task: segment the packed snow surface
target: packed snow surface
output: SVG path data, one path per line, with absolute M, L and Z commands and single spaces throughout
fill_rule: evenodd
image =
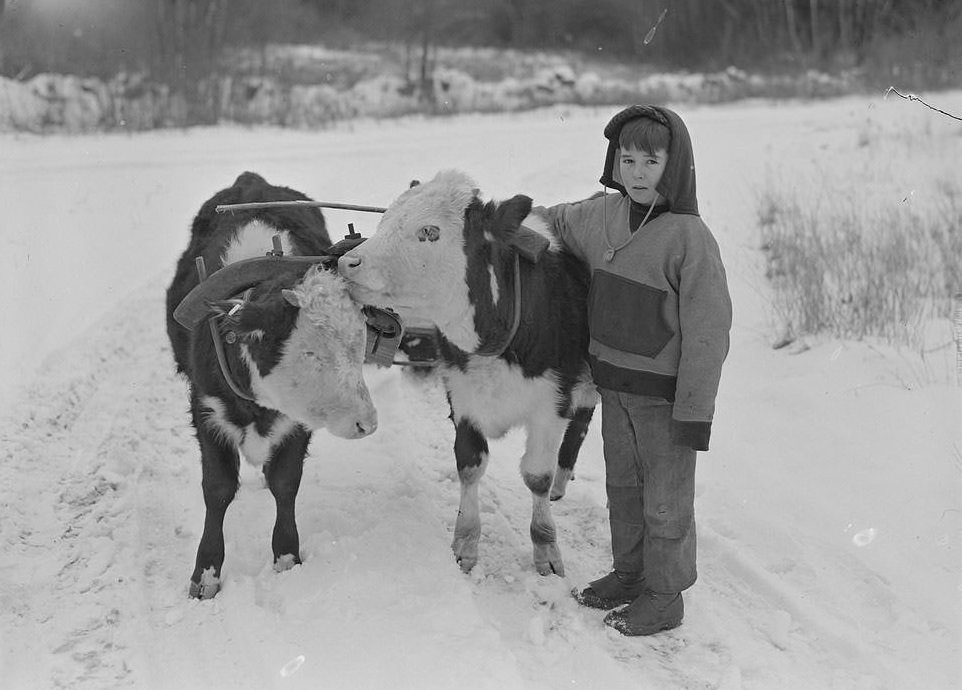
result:
M 609 570 L 610 561 L 599 421 L 591 428 L 566 498 L 553 505 L 568 577 L 539 577 L 532 568 L 528 527 L 531 500 L 516 469 L 524 443 L 520 431 L 492 443 L 492 459 L 481 489 L 483 529 L 480 562 L 470 575 L 461 574 L 449 550 L 459 495 L 447 407 L 436 379 L 412 377 L 398 368 L 366 370 L 381 425 L 371 438 L 345 442 L 320 431 L 312 442 L 297 506 L 304 564 L 277 574 L 271 564 L 272 499 L 257 471 L 244 466 L 242 488 L 227 515 L 223 590 L 211 601 L 188 600 L 187 584 L 203 522 L 199 452 L 188 422 L 186 385 L 175 373 L 164 327 L 164 293 L 198 207 L 245 169 L 327 201 L 385 206 L 414 180 L 453 166 L 472 174 L 488 199 L 526 193 L 543 205 L 581 198 L 597 190 L 604 148 L 601 130 L 615 109 L 554 108 L 521 114 L 357 122 L 319 133 L 226 127 L 129 135 L 52 136 L 0 135 L 0 207 L 5 250 L 0 256 L 0 687 L 12 690 L 44 688 L 514 688 L 926 689 L 961 687 L 962 387 L 956 386 L 951 324 L 935 324 L 933 348 L 925 357 L 876 344 L 814 339 L 777 351 L 755 215 L 757 199 L 767 184 L 789 186 L 813 204 L 830 204 L 833 194 L 862 194 L 868 203 L 935 204 L 946 179 L 957 181 L 962 139 L 959 124 L 920 105 L 879 97 L 678 108 L 693 132 L 702 214 L 720 242 L 736 309 L 731 352 L 723 377 L 710 452 L 700 454 L 697 488 L 700 578 L 686 595 L 685 625 L 652 638 L 625 638 L 602 624 L 603 613 L 578 607 L 568 592 Z M 375 231 L 377 216 L 331 211 L 325 215 L 336 239 L 351 221 L 366 236 Z M 962 93 L 938 94 L 942 109 L 962 113 Z

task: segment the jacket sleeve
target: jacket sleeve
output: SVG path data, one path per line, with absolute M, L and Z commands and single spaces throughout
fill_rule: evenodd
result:
M 706 227 L 689 235 L 684 254 L 680 259 L 678 291 L 679 323 L 681 338 L 681 354 L 679 363 L 673 417 L 680 422 L 711 422 L 723 364 L 728 353 L 732 314 L 732 307 L 725 271 L 717 244 Z

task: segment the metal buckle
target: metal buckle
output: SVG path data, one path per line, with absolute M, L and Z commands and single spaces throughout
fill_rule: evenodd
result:
M 377 308 L 370 305 L 364 305 L 362 310 L 367 322 L 367 337 L 365 357 L 365 363 L 372 363 L 382 367 L 389 367 L 393 364 L 395 355 L 401 342 L 404 330 L 400 320 L 396 313 L 388 309 Z

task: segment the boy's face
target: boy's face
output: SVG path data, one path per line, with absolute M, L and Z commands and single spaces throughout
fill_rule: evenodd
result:
M 622 182 L 627 191 L 630 198 L 639 204 L 650 205 L 659 198 L 656 188 L 664 172 L 668 158 L 667 150 L 661 149 L 651 153 L 628 147 L 621 149 L 619 166 Z

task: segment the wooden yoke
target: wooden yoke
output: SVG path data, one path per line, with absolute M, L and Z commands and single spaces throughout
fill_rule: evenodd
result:
M 536 264 L 548 249 L 550 245 L 549 240 L 539 233 L 521 224 L 508 243 L 516 249 L 521 257 L 531 263 Z
M 210 312 L 209 303 L 216 301 L 227 299 L 264 281 L 285 273 L 302 274 L 311 265 L 333 260 L 335 257 L 319 256 L 278 256 L 270 254 L 265 256 L 242 260 L 227 265 L 214 272 L 192 289 L 175 309 L 173 316 L 178 323 L 189 330 L 193 330 Z

